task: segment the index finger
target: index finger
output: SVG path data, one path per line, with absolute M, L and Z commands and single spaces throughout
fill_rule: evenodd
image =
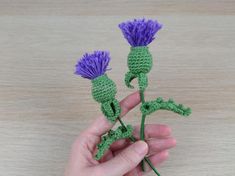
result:
M 107 118 L 103 116 L 100 116 L 90 125 L 86 131 L 88 133 L 97 136 L 101 136 L 109 130 L 115 125 L 113 124 L 107 120 Z M 120 117 L 122 117 L 126 114 L 137 105 L 140 103 L 140 98 L 139 91 L 137 91 L 133 93 L 124 98 L 120 103 L 121 110 L 121 114 Z

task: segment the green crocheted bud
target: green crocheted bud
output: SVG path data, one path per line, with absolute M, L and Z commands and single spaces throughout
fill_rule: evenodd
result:
M 115 83 L 110 79 L 108 78 L 106 74 L 103 75 L 98 77 L 92 80 L 92 95 L 95 100 L 100 103 L 104 103 L 108 101 L 113 100 L 115 98 L 116 92 L 117 92 Z
M 152 66 L 152 55 L 151 55 L 147 46 L 142 46 L 138 47 L 131 47 L 130 54 L 129 52 L 128 59 L 128 64 L 127 62 L 130 71 L 134 74 L 144 73 L 148 73 L 151 70 Z

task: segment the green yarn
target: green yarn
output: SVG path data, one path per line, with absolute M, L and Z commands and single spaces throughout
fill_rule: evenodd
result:
M 127 64 L 130 71 L 125 74 L 125 83 L 128 88 L 132 88 L 133 89 L 135 87 L 130 84 L 133 79 L 138 78 L 138 83 L 139 89 L 141 94 L 143 94 L 148 85 L 148 79 L 146 74 L 151 70 L 153 64 L 152 61 L 152 56 L 147 46 L 140 46 L 136 47 L 131 47 L 128 56 Z M 145 115 L 142 115 L 141 132 L 140 136 L 144 136 L 144 127 Z M 144 164 L 142 161 L 141 165 L 143 172 L 144 170 Z M 141 101 L 143 103 L 144 98 L 142 96 Z M 144 137 L 140 139 L 144 140 Z
M 130 125 L 125 126 L 127 127 L 120 126 L 115 130 L 111 130 L 105 135 L 101 137 L 101 141 L 97 146 L 98 150 L 95 156 L 96 161 L 97 160 L 100 160 L 104 154 L 109 148 L 111 144 L 118 140 L 128 138 L 132 136 L 133 129 L 135 129 Z
M 148 79 L 146 75 L 151 69 L 152 67 L 152 56 L 149 51 L 147 46 L 142 46 L 138 47 L 131 47 L 130 52 L 128 56 L 127 64 L 130 71 L 126 73 L 125 78 L 125 82 L 126 86 L 130 88 L 134 88 L 130 83 L 133 79 L 138 78 L 138 81 L 139 89 L 144 91 L 148 85 Z
M 138 77 L 138 80 L 139 90 L 143 91 L 147 88 L 148 84 L 148 79 L 146 74 L 142 73 L 140 73 Z
M 100 103 L 101 103 L 101 110 L 108 120 L 114 123 L 119 116 L 121 112 L 121 109 L 119 103 L 115 98 L 116 92 L 117 92 L 115 83 L 105 74 L 103 75 L 98 77 L 92 80 L 92 95 L 95 100 Z M 96 160 L 98 160 L 103 156 L 105 151 L 109 148 L 112 143 L 120 139 L 127 138 L 131 137 L 132 135 L 133 127 L 129 125 L 125 126 L 123 123 L 122 126 L 118 127 L 115 131 L 111 130 L 109 131 L 107 135 L 102 136 L 101 142 L 97 145 L 98 149 L 98 151 L 95 157 Z
M 92 81 L 92 95 L 95 100 L 100 103 L 101 103 L 101 109 L 106 118 L 113 123 L 115 122 L 117 118 L 120 114 L 121 113 L 121 109 L 119 103 L 115 98 L 115 96 L 117 92 L 115 83 L 105 74 L 103 75 L 98 77 L 93 80 Z
M 92 80 L 92 95 L 95 100 L 100 103 L 103 103 L 111 100 L 114 99 L 117 92 L 115 83 L 105 74 L 103 75 L 98 77 Z
M 141 99 L 141 107 L 140 109 L 142 113 L 140 135 L 141 140 L 145 140 L 145 133 L 144 135 L 145 127 L 145 120 L 146 116 L 156 111 L 161 109 L 164 110 L 172 111 L 179 114 L 183 116 L 188 116 L 192 113 L 190 108 L 186 108 L 181 104 L 176 104 L 171 98 L 167 101 L 165 101 L 160 97 L 153 101 L 151 101 L 145 102 L 144 96 L 144 92 L 148 85 L 148 79 L 147 74 L 151 69 L 153 64 L 152 61 L 152 56 L 147 46 L 141 46 L 139 47 L 131 47 L 128 57 L 127 63 L 129 70 L 130 71 L 125 74 L 125 83 L 128 88 L 132 88 L 133 90 L 134 86 L 131 83 L 133 79 L 137 78 L 138 79 L 138 83 Z M 144 166 L 144 162 L 142 161 L 140 165 L 141 165 L 142 171 L 145 171 Z M 160 173 L 156 172 L 154 172 L 158 175 Z
M 138 80 L 139 90 L 143 91 L 147 88 L 148 84 L 148 79 L 146 74 L 142 73 L 141 73 L 137 75 L 134 74 L 130 72 L 127 72 L 125 75 L 125 83 L 128 88 L 132 88 L 133 90 L 134 86 L 133 87 L 130 83 L 133 79 L 138 78 Z
M 121 109 L 119 103 L 116 99 L 115 99 L 108 101 L 104 103 L 102 103 L 101 108 L 101 109 L 103 113 L 107 118 L 107 119 L 113 123 L 114 123 L 120 114 L 121 113 Z
M 130 72 L 127 72 L 125 75 L 125 83 L 127 87 L 132 89 L 135 87 L 130 84 L 132 80 L 136 78 L 138 76 Z
M 168 101 L 165 101 L 160 97 L 153 101 L 149 101 L 142 104 L 140 109 L 143 115 L 148 115 L 156 111 L 161 110 L 165 110 L 172 111 L 179 114 L 183 116 L 189 116 L 191 113 L 191 109 L 189 108 L 184 107 L 182 104 L 176 104 L 173 99 L 169 99 Z
M 151 70 L 152 66 L 152 55 L 151 55 L 147 46 L 140 46 L 138 47 L 131 47 L 130 52 L 128 56 L 128 60 L 127 62 L 129 70 L 134 74 L 139 75 L 137 74 L 143 73 L 147 73 Z

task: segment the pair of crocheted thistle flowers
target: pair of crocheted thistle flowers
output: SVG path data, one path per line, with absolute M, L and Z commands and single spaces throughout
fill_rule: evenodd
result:
M 130 84 L 133 79 L 137 78 L 138 82 L 138 87 L 141 99 L 141 107 L 140 109 L 142 114 L 140 134 L 141 140 L 144 140 L 144 131 L 145 117 L 150 114 L 158 110 L 166 110 L 175 112 L 183 116 L 189 116 L 191 113 L 191 109 L 185 107 L 181 104 L 177 104 L 171 99 L 165 101 L 160 97 L 157 98 L 151 101 L 145 101 L 144 92 L 148 85 L 148 80 L 147 73 L 151 70 L 153 63 L 152 55 L 149 51 L 148 45 L 155 39 L 155 34 L 163 27 L 156 20 L 134 19 L 135 20 L 121 23 L 119 26 L 125 38 L 131 46 L 129 54 L 128 53 L 127 63 L 129 70 L 125 76 L 125 83 L 128 88 L 135 88 Z M 109 78 L 106 73 L 110 58 L 109 52 L 105 51 L 95 51 L 89 54 L 87 53 L 79 60 L 76 66 L 76 74 L 88 79 L 92 81 L 92 96 L 97 102 L 101 104 L 101 109 L 106 118 L 111 122 L 114 123 L 118 120 L 122 125 L 115 130 L 111 130 L 105 135 L 101 137 L 101 142 L 97 145 L 98 151 L 94 158 L 97 160 L 101 159 L 105 152 L 110 146 L 114 142 L 120 139 L 129 138 L 133 143 L 136 139 L 132 136 L 133 128 L 131 125 L 125 125 L 119 117 L 121 112 L 121 109 L 118 101 L 115 97 L 117 90 L 114 81 Z M 144 159 L 158 176 L 160 175 L 154 167 L 149 159 L 146 156 Z M 143 163 L 142 161 L 142 168 L 144 171 Z

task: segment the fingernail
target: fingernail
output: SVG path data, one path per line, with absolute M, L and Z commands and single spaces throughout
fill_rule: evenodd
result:
M 139 141 L 135 143 L 134 144 L 133 148 L 135 152 L 142 156 L 147 154 L 148 150 L 148 146 L 146 142 L 142 141 Z

